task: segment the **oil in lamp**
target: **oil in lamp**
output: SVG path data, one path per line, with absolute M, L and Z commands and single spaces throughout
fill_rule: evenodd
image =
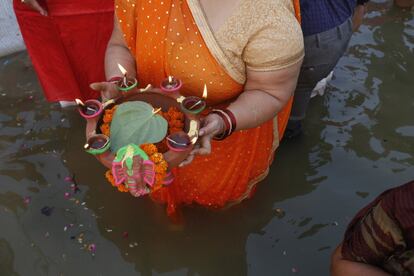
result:
M 90 119 L 95 118 L 100 115 L 103 111 L 103 105 L 97 100 L 92 99 L 87 101 L 83 102 L 79 99 L 75 99 L 76 102 L 78 106 L 78 110 L 82 117 L 86 119 Z
M 110 146 L 110 140 L 108 136 L 101 134 L 97 134 L 88 138 L 87 142 L 84 146 L 85 151 L 93 155 L 99 155 L 104 153 L 109 150 Z
M 168 76 L 161 84 L 160 87 L 163 92 L 170 93 L 177 92 L 182 86 L 182 82 L 178 79 L 172 76 Z
M 177 99 L 181 106 L 181 108 L 184 112 L 194 114 L 200 114 L 206 107 L 206 103 L 205 99 L 207 98 L 207 87 L 205 84 L 204 87 L 202 98 L 200 98 L 196 96 L 190 96 L 186 97 L 182 96 Z

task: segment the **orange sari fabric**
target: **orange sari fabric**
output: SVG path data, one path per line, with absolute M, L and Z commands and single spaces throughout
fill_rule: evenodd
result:
M 201 96 L 204 84 L 208 85 L 208 102 L 210 106 L 226 103 L 233 100 L 243 92 L 243 86 L 231 78 L 216 60 L 207 47 L 186 1 L 178 0 L 154 0 L 150 1 L 130 0 L 118 0 L 115 7 L 120 25 L 127 43 L 136 60 L 138 79 L 143 86 L 150 83 L 157 86 L 170 74 L 184 81 L 181 94 Z M 239 131 L 223 141 L 218 142 L 214 141 L 212 154 L 206 157 L 198 157 L 188 166 L 174 170 L 175 180 L 171 186 L 163 188 L 152 194 L 152 198 L 157 201 L 167 203 L 169 213 L 174 212 L 177 205 L 196 203 L 205 206 L 216 208 L 239 202 L 248 196 L 255 185 L 267 175 L 275 150 L 287 124 L 291 106 L 291 101 L 283 111 L 278 114 L 277 124 L 272 120 L 254 129 Z

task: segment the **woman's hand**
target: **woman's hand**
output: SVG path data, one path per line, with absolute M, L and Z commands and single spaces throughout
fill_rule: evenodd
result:
M 213 137 L 223 132 L 225 128 L 225 124 L 222 118 L 216 114 L 210 114 L 201 120 L 201 128 L 199 131 L 199 138 L 198 142 L 191 153 L 189 155 L 186 160 L 185 160 L 178 166 L 182 167 L 188 165 L 192 162 L 196 155 L 207 155 L 211 153 L 211 141 Z
M 195 154 L 205 155 L 209 155 L 211 152 L 211 141 L 215 135 L 216 136 L 221 133 L 225 130 L 225 124 L 223 120 L 219 115 L 215 114 L 210 114 L 201 120 L 201 128 L 199 132 L 199 136 L 200 136 L 199 140 L 200 148 L 195 151 Z
M 48 14 L 46 10 L 41 6 L 39 4 L 37 1 L 38 0 L 21 0 L 21 2 L 25 4 L 31 8 L 32 9 L 38 12 L 42 15 L 44 16 L 48 16 Z
M 198 143 L 190 154 L 185 161 L 180 164 L 180 167 L 190 164 L 193 160 L 196 155 L 207 155 L 211 153 L 211 141 L 213 137 L 221 133 L 225 130 L 225 124 L 222 118 L 216 114 L 210 114 L 201 120 L 202 125 L 199 134 L 199 139 Z
M 97 83 L 93 83 L 90 85 L 91 89 L 92 89 L 101 93 L 101 97 L 103 102 L 105 102 L 109 100 L 114 99 L 120 96 L 121 93 L 120 92 L 117 88 L 116 84 L 111 82 L 99 82 Z

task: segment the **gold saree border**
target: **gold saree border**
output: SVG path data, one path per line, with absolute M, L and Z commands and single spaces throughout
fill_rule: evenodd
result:
M 246 66 L 246 68 L 252 71 L 261 72 L 268 72 L 280 70 L 290 67 L 300 62 L 302 62 L 305 56 L 304 48 L 303 50 L 299 52 L 289 59 L 282 64 L 274 66 L 268 67 L 256 67 Z
M 233 79 L 238 83 L 242 85 L 244 84 L 246 79 L 245 75 L 238 71 L 229 60 L 222 49 L 218 43 L 210 26 L 208 22 L 205 14 L 198 0 L 187 0 L 187 3 L 206 45 L 215 59 L 224 69 L 229 75 Z
M 230 202 L 225 206 L 225 208 L 229 208 L 240 203 L 244 200 L 247 199 L 250 194 L 252 190 L 257 184 L 265 179 L 268 175 L 270 170 L 271 162 L 274 156 L 274 154 L 280 143 L 279 141 L 278 124 L 278 116 L 276 116 L 273 120 L 273 141 L 272 148 L 271 152 L 269 156 L 268 165 L 267 169 L 261 174 L 253 179 L 248 183 L 248 186 L 245 193 L 240 196 L 237 200 Z

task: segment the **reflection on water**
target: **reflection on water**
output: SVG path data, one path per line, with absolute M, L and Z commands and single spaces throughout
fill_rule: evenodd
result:
M 378 0 L 374 4 L 375 11 L 369 13 L 366 25 L 354 37 L 346 57 L 341 60 L 325 97 L 313 100 L 305 127 L 305 137 L 281 145 L 269 177 L 260 186 L 254 198 L 226 211 L 209 211 L 198 208 L 184 209 L 185 224 L 173 225 L 166 216 L 163 208 L 146 199 L 134 199 L 128 195 L 115 192 L 103 177 L 104 169 L 90 156 L 83 152 L 84 134 L 84 122 L 73 109 L 63 111 L 57 106 L 44 103 L 37 81 L 24 53 L 0 59 L 0 275 L 288 275 L 292 274 L 313 275 L 328 275 L 329 254 L 340 240 L 347 223 L 357 210 L 386 188 L 402 184 L 414 178 L 414 100 L 412 95 L 414 64 L 414 17 L 412 12 L 397 10 Z M 40 211 L 46 206 L 50 208 L 50 217 Z M 74 192 L 74 182 L 80 191 Z M 96 252 L 90 248 L 96 245 Z

